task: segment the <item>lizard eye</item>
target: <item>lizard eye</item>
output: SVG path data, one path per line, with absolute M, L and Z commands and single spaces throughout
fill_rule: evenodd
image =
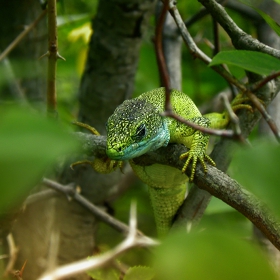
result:
M 137 127 L 136 132 L 132 137 L 133 140 L 135 141 L 139 141 L 143 139 L 143 138 L 146 134 L 146 129 L 144 124 L 141 124 L 141 125 Z

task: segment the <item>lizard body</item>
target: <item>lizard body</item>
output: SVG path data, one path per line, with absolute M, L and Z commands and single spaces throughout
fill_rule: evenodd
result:
M 191 172 L 190 181 L 193 180 L 197 162 L 199 160 L 203 167 L 205 172 L 207 172 L 205 160 L 209 161 L 213 165 L 215 165 L 214 161 L 206 154 L 206 150 L 209 138 L 209 136 L 170 117 L 164 117 L 160 114 L 164 111 L 165 97 L 165 88 L 158 88 L 142 94 L 138 97 L 130 100 L 125 101 L 115 109 L 114 113 L 110 116 L 106 125 L 107 133 L 107 145 L 106 152 L 110 160 L 97 159 L 93 162 L 83 161 L 77 163 L 90 163 L 97 172 L 106 173 L 113 171 L 119 166 L 118 161 L 129 160 L 133 170 L 140 179 L 149 186 L 149 191 L 155 217 L 158 233 L 162 235 L 168 231 L 172 223 L 174 216 L 184 200 L 186 191 L 186 185 L 188 178 L 184 172 L 189 164 L 191 164 Z M 229 118 L 227 113 L 213 113 L 202 116 L 200 112 L 192 100 L 185 94 L 176 90 L 171 90 L 171 103 L 174 112 L 185 119 L 204 127 L 219 128 L 223 128 L 229 123 Z M 145 166 L 141 166 L 134 163 L 133 159 L 146 153 L 168 145 L 168 143 L 180 143 L 190 149 L 188 152 L 181 155 L 180 159 L 187 158 L 182 171 L 166 165 L 156 164 Z M 234 110 L 241 108 L 251 109 L 250 105 L 243 105 L 237 100 L 232 106 Z M 76 123 L 90 130 L 96 134 L 94 129 L 85 124 Z
M 159 88 L 142 94 L 138 97 L 124 102 L 116 108 L 115 112 L 109 117 L 107 124 L 107 153 L 108 157 L 114 160 L 129 160 L 132 167 L 137 176 L 145 183 L 149 186 L 150 196 L 155 216 L 156 223 L 159 234 L 165 234 L 170 227 L 174 216 L 184 200 L 188 178 L 182 171 L 166 165 L 154 164 L 150 166 L 142 166 L 136 165 L 132 159 L 146 153 L 157 149 L 170 143 L 180 143 L 191 149 L 188 153 L 181 156 L 188 158 L 184 167 L 185 170 L 192 160 L 192 174 L 190 179 L 193 179 L 197 161 L 200 160 L 206 172 L 205 158 L 214 166 L 214 162 L 206 154 L 206 150 L 209 138 L 209 136 L 203 133 L 183 124 L 172 118 L 164 117 L 159 114 L 164 111 L 165 97 L 165 92 L 164 88 Z M 185 94 L 174 89 L 171 93 L 171 103 L 174 112 L 184 118 L 205 127 L 209 127 L 222 128 L 228 123 L 228 119 L 223 114 L 215 113 L 211 119 L 211 114 L 204 118 L 198 109 L 191 99 Z M 211 120 L 214 125 L 211 127 Z

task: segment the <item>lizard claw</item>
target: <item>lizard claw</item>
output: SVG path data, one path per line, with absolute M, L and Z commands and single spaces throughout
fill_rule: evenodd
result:
M 187 159 L 182 169 L 183 174 L 184 173 L 192 160 L 192 166 L 191 171 L 190 182 L 192 182 L 193 181 L 197 163 L 198 158 L 203 167 L 205 173 L 207 173 L 207 167 L 205 161 L 206 160 L 211 164 L 214 166 L 216 165 L 214 161 L 208 155 L 204 154 L 198 154 L 198 155 L 193 151 L 191 150 L 185 153 L 184 153 L 180 156 L 180 160 L 181 160 L 187 157 Z
M 103 158 L 96 157 L 92 164 L 91 164 L 94 170 L 99 173 L 104 174 L 110 173 L 117 169 L 117 168 L 121 168 L 120 169 L 123 174 L 123 161 L 121 161 L 111 160 L 110 158 L 106 157 L 101 157 Z
M 123 174 L 123 161 L 120 161 L 112 160 L 107 157 L 96 157 L 93 161 L 87 160 L 79 161 L 71 164 L 70 167 L 73 171 L 74 170 L 74 166 L 81 164 L 88 164 L 97 172 L 103 174 L 111 173 L 112 172 L 118 168 L 120 168 L 120 169 Z

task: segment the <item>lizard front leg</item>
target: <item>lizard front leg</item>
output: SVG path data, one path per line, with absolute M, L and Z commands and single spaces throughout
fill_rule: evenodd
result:
M 99 173 L 104 174 L 110 173 L 114 171 L 118 168 L 120 168 L 122 172 L 123 165 L 123 161 L 119 161 L 110 159 L 108 156 L 103 156 L 101 157 L 95 157 L 94 161 L 86 160 L 78 161 L 74 163 L 71 164 L 70 167 L 72 170 L 76 166 L 82 164 L 89 164 L 95 171 Z M 90 125 L 75 121 L 73 124 L 85 128 L 95 135 L 100 135 L 100 134 L 95 128 L 90 126 Z
M 180 157 L 181 160 L 185 158 L 187 158 L 187 159 L 182 169 L 182 173 L 183 171 L 184 173 L 192 160 L 192 165 L 191 172 L 190 181 L 193 181 L 197 163 L 198 159 L 202 165 L 205 172 L 206 174 L 207 172 L 207 167 L 205 161 L 206 160 L 215 167 L 215 162 L 206 154 L 206 150 L 208 143 L 209 139 L 209 135 L 207 135 L 202 132 L 197 130 L 193 134 L 189 152 L 187 152 L 182 154 Z M 209 127 L 210 123 L 209 119 L 202 117 L 198 117 L 193 119 L 192 120 L 192 121 L 201 126 L 205 127 Z M 186 145 L 184 142 L 184 137 L 180 142 L 186 146 L 188 147 L 189 143 L 189 140 L 186 140 Z

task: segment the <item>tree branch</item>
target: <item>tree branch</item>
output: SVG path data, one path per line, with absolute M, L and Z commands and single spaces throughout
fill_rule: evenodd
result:
M 250 90 L 247 86 L 240 82 L 225 69 L 220 65 L 218 66 L 213 66 L 212 69 L 214 70 L 227 80 L 227 82 L 235 86 L 243 93 L 247 95 L 252 102 L 254 106 L 258 109 L 268 124 L 275 135 L 277 140 L 280 142 L 280 133 L 274 121 L 270 117 L 263 106 L 258 99 Z M 171 0 L 170 5 L 170 12 L 174 19 L 189 50 L 194 57 L 199 59 L 208 65 L 212 61 L 209 57 L 198 48 L 186 27 L 174 3 Z M 237 26 L 232 20 L 226 13 L 223 7 L 214 1 L 206 0 L 202 0 L 202 2 L 211 2 L 209 3 L 215 2 L 212 6 L 217 8 L 210 11 L 213 17 L 221 24 L 219 21 L 219 15 L 223 13 L 223 18 L 226 23 L 226 26 L 233 26 L 231 27 L 235 32 L 235 36 L 241 36 L 241 34 L 251 37 L 241 30 Z M 247 41 L 248 46 L 253 44 L 257 48 L 253 50 L 261 51 L 275 56 L 276 57 L 280 57 L 280 51 L 269 47 L 259 42 L 254 42 L 258 40 Z M 198 130 L 211 134 L 215 134 L 215 132 L 211 130 L 207 131 L 200 127 L 196 127 L 194 123 L 188 122 L 177 116 L 172 112 L 166 112 L 165 116 L 169 116 L 175 118 L 179 121 L 184 123 Z M 234 133 L 229 131 L 222 136 L 233 137 Z M 267 78 L 265 81 L 266 83 L 262 83 L 261 86 L 267 83 L 270 79 L 271 78 Z M 263 51 L 265 50 L 270 50 L 270 52 Z M 231 33 L 228 35 L 233 36 L 233 34 Z
M 56 117 L 57 112 L 56 111 L 56 75 L 57 59 L 61 59 L 66 60 L 61 56 L 59 55 L 58 50 L 57 29 L 56 16 L 57 18 L 56 0 L 49 0 L 48 3 L 48 42 L 49 46 L 48 47 L 48 52 L 44 55 L 48 56 L 48 66 L 47 89 L 47 110 L 50 116 Z
M 170 80 L 164 55 L 162 41 L 162 36 L 164 24 L 168 10 L 169 4 L 169 0 L 165 0 L 162 7 L 158 21 L 156 27 L 155 46 L 157 61 L 158 66 L 162 83 L 166 90 L 165 95 L 166 95 L 165 100 L 165 110 L 168 112 L 172 111 L 172 109 L 170 99 Z
M 201 4 L 205 6 L 206 8 L 217 21 L 224 29 L 230 37 L 235 48 L 238 49 L 257 51 L 271 55 L 275 57 L 280 58 L 280 51 L 270 47 L 264 44 L 253 38 L 238 27 L 234 21 L 230 17 L 225 10 L 219 3 L 214 0 L 198 0 Z
M 125 224 L 111 216 L 92 203 L 84 197 L 81 195 L 74 189 L 70 187 L 62 185 L 54 181 L 44 178 L 42 182 L 47 186 L 73 199 L 92 213 L 98 218 L 104 222 L 108 224 L 113 228 L 122 233 L 127 234 L 129 231 L 129 227 Z M 140 236 L 145 236 L 139 231 L 136 233 Z
M 240 212 L 259 228 L 270 241 L 280 250 L 280 225 L 276 218 L 271 215 L 263 203 L 251 193 L 245 189 L 233 179 L 228 176 L 217 168 L 207 165 L 208 171 L 206 176 L 203 167 L 199 164 L 196 169 L 194 180 L 194 183 L 200 188 L 207 191 L 225 202 Z M 178 160 L 179 156 L 183 153 L 187 151 L 187 149 L 181 145 L 172 144 L 165 147 L 161 148 L 154 152 L 148 153 L 140 157 L 132 160 L 138 165 L 148 165 L 158 163 L 171 166 L 181 170 L 184 164 L 184 161 Z M 91 135 L 86 137 L 87 141 L 91 137 L 95 142 L 95 138 L 100 136 Z M 191 167 L 189 167 L 185 173 L 189 176 L 191 173 Z M 105 148 L 106 144 L 105 137 L 102 141 Z
M 36 28 L 36 26 L 45 15 L 47 11 L 48 10 L 44 10 L 32 23 L 25 28 L 24 29 L 14 40 L 1 54 L 0 57 L 0 61 L 4 59 L 20 42 L 35 26 Z

